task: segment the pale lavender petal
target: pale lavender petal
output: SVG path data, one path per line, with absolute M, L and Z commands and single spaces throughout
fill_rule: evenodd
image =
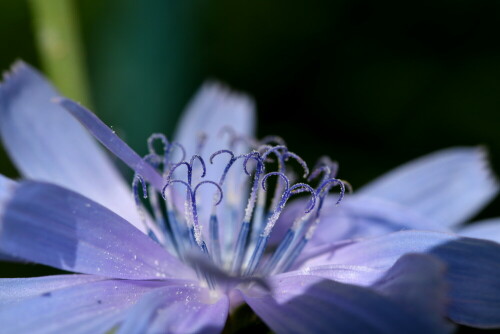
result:
M 402 231 L 381 236 L 362 240 L 352 243 L 340 248 L 336 248 L 331 252 L 326 252 L 322 255 L 308 261 L 308 265 L 333 263 L 331 264 L 358 265 L 386 269 L 393 265 L 400 257 L 407 253 L 413 253 L 426 252 L 435 247 L 450 241 L 456 240 L 458 236 L 451 234 L 437 232 L 417 231 Z
M 24 333 L 35 334 L 70 333 L 105 333 L 122 321 L 128 309 L 145 293 L 166 283 L 159 281 L 139 281 L 107 280 L 81 284 L 71 287 L 59 289 L 16 302 L 0 306 L 0 322 L 2 326 L 2 332 L 20 334 Z
M 274 280 L 299 275 L 307 275 L 318 276 L 343 283 L 365 286 L 369 286 L 413 312 L 416 316 L 424 314 L 428 320 L 439 324 L 445 313 L 446 297 L 445 291 L 447 291 L 444 280 L 445 265 L 429 255 L 419 254 L 408 254 L 399 259 L 389 270 L 385 270 L 364 266 L 342 265 L 325 265 L 302 268 L 296 271 L 278 275 Z
M 0 132 L 5 148 L 23 176 L 27 178 L 54 183 L 78 192 L 114 211 L 139 227 L 140 219 L 135 209 L 133 198 L 130 190 L 108 158 L 93 139 L 88 134 L 82 126 L 62 108 L 50 100 L 60 94 L 35 70 L 26 64 L 19 62 L 13 66 L 12 72 L 5 75 L 5 81 L 0 84 Z
M 279 333 L 445 333 L 449 331 L 449 327 L 442 322 L 436 321 L 436 315 L 420 314 L 410 307 L 370 289 L 323 279 L 313 276 L 294 276 L 282 277 L 278 276 L 272 280 L 273 294 L 259 293 L 254 290 L 244 292 L 244 298 L 249 305 L 272 330 Z M 432 295 L 428 297 L 437 303 L 441 302 Z
M 448 305 L 447 295 L 448 287 L 445 278 L 446 267 L 443 262 L 432 256 L 424 254 L 407 254 L 397 261 L 389 271 L 380 279 L 372 285 L 372 288 L 395 302 L 422 321 L 428 322 L 437 328 L 447 325 L 443 320 L 446 314 L 446 308 Z
M 468 238 L 461 238 L 434 248 L 429 252 L 447 264 L 447 280 L 450 286 L 449 297 L 451 301 L 448 308 L 448 316 L 455 322 L 473 327 L 486 328 L 500 328 L 500 245 L 494 242 Z
M 482 147 L 471 148 L 463 147 L 439 151 L 408 163 L 384 175 L 356 192 L 359 194 L 383 198 L 404 205 L 409 206 L 414 210 L 446 226 L 455 225 L 466 221 L 482 209 L 497 193 L 499 188 L 489 165 L 486 152 Z
M 10 198 L 2 209 L 3 213 L 0 223 L 0 251 L 12 256 L 70 271 L 126 279 L 156 279 L 164 277 L 181 277 L 188 274 L 192 271 L 168 253 L 158 244 L 128 223 L 124 219 L 100 205 L 78 194 L 55 185 L 31 181 L 20 183 L 12 193 Z
M 310 243 L 310 247 L 342 240 L 372 237 L 398 231 L 414 229 L 449 232 L 450 229 L 433 220 L 414 211 L 411 206 L 405 206 L 379 198 L 365 196 L 353 195 L 345 198 L 340 205 L 336 205 L 337 199 L 333 196 L 325 200 L 321 213 L 321 219 L 317 229 Z M 278 243 L 295 218 L 304 213 L 305 202 L 301 200 L 288 204 L 274 229 L 271 238 L 271 242 Z
M 157 190 L 161 191 L 165 183 L 159 173 L 116 135 L 114 131 L 105 124 L 93 113 L 79 104 L 67 98 L 60 98 L 55 101 L 67 110 L 98 140 L 109 150 L 119 158 L 132 169 L 153 185 Z
M 500 283 L 498 279 L 500 275 L 500 244 L 490 241 L 468 238 L 462 238 L 456 235 L 434 232 L 408 231 L 395 233 L 380 237 L 365 240 L 339 248 L 327 255 L 320 256 L 306 263 L 304 267 L 319 265 L 332 264 L 356 265 L 388 270 L 401 256 L 408 253 L 423 252 L 433 254 L 447 265 L 447 271 L 446 278 L 450 285 L 448 316 L 454 321 L 459 323 L 477 327 L 491 328 L 500 327 Z
M 283 277 L 301 275 L 311 275 L 343 283 L 364 286 L 369 286 L 382 277 L 387 270 L 368 266 L 336 264 L 316 264 L 310 266 L 306 265 L 296 270 L 280 274 L 279 277 Z
M 5 207 L 6 201 L 10 198 L 12 191 L 16 184 L 16 182 L 0 174 L 0 218 L 3 214 L 3 208 Z M 3 253 L 2 253 L 0 249 L 0 261 L 18 262 L 22 261 L 22 260 Z
M 4 209 L 6 203 L 10 198 L 13 190 L 16 186 L 16 182 L 0 174 L 0 217 L 3 213 L 3 207 Z
M 494 241 L 500 243 L 500 218 L 493 218 L 491 219 L 475 222 L 469 225 L 461 226 L 456 229 L 456 233 L 462 236 L 474 238 L 484 239 Z
M 7 304 L 17 302 L 30 297 L 40 296 L 53 291 L 87 283 L 103 280 L 104 278 L 92 275 L 54 275 L 56 276 L 51 276 L 28 278 L 4 278 L 0 279 L 0 307 Z
M 228 312 L 228 298 L 224 295 L 215 298 L 209 295 L 214 293 L 205 288 L 201 288 L 193 284 L 175 285 L 154 290 L 143 296 L 141 300 L 127 313 L 125 321 L 116 334 L 194 333 L 220 333 L 224 327 Z
M 184 146 L 188 159 L 195 154 L 200 154 L 207 163 L 212 153 L 222 149 L 232 149 L 236 155 L 248 153 L 250 149 L 248 139 L 254 139 L 255 131 L 255 105 L 253 100 L 247 95 L 233 91 L 219 83 L 208 82 L 201 87 L 182 114 L 173 139 Z M 223 156 L 213 160 L 213 165 L 208 168 L 205 179 L 219 181 L 228 159 Z M 224 225 L 233 224 L 234 217 L 230 216 L 225 202 L 218 207 L 219 218 L 221 225 L 221 234 L 225 233 Z M 239 198 L 237 192 L 232 199 L 229 190 L 225 192 L 226 202 L 230 201 L 236 212 L 242 212 L 247 200 L 245 196 Z M 200 203 L 212 203 L 214 188 L 201 186 L 198 197 Z M 201 205 L 198 211 L 201 222 L 208 222 L 211 205 Z M 230 128 L 235 135 L 244 139 L 238 141 L 234 148 L 230 146 L 230 134 L 224 133 L 223 128 Z M 201 153 L 198 149 L 199 138 L 206 135 Z M 196 172 L 193 182 L 199 181 L 199 172 Z M 240 164 L 232 168 L 242 168 Z M 181 177 L 179 172 L 177 177 Z M 238 192 L 242 191 L 240 187 Z
M 212 153 L 221 149 L 229 149 L 229 145 L 228 135 L 219 132 L 225 127 L 230 127 L 237 135 L 246 137 L 248 139 L 254 137 L 255 127 L 255 110 L 254 102 L 246 95 L 232 91 L 228 88 L 220 84 L 212 82 L 208 82 L 202 86 L 183 113 L 176 131 L 175 140 L 184 146 L 189 157 L 194 154 L 199 154 L 197 150 L 199 135 L 204 134 L 208 136 L 202 153 L 204 157 L 208 158 Z M 247 153 L 243 148 L 249 145 L 244 145 L 242 150 L 236 153 Z

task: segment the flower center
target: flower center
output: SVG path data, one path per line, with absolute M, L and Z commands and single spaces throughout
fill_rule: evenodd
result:
M 199 153 L 187 160 L 185 150 L 180 144 L 168 141 L 163 134 L 153 134 L 148 141 L 149 154 L 143 159 L 159 171 L 166 181 L 161 193 L 149 186 L 139 174 L 134 175 L 133 187 L 136 203 L 150 237 L 180 259 L 188 262 L 193 252 L 203 256 L 220 269 L 234 276 L 261 276 L 283 272 L 290 269 L 313 234 L 319 222 L 323 202 L 330 189 L 336 186 L 341 187 L 338 203 L 342 200 L 345 190 L 344 181 L 336 178 L 337 164 L 326 158 L 322 158 L 311 172 L 302 158 L 290 151 L 279 137 L 267 137 L 260 141 L 245 139 L 232 135 L 228 149 L 218 150 L 210 155 L 207 163 Z M 282 240 L 276 245 L 268 247 L 271 234 L 289 199 L 294 195 L 307 193 L 308 197 L 301 212 L 290 219 Z M 246 154 L 236 155 L 233 149 L 241 140 L 254 149 Z M 306 182 L 294 182 L 297 178 L 289 165 L 293 160 L 299 165 Z M 206 136 L 200 136 L 198 152 L 202 151 Z M 319 180 L 314 188 L 308 183 L 315 179 Z M 140 198 L 140 189 L 143 195 L 145 201 Z M 207 278 L 208 285 L 212 284 Z M 160 154 L 156 148 L 160 147 Z

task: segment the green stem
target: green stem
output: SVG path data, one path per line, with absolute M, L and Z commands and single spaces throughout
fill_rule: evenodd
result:
M 62 94 L 89 106 L 90 98 L 87 82 L 87 77 L 84 64 L 83 48 L 81 43 L 76 12 L 73 0 L 30 0 L 34 24 L 35 36 L 43 68 Z

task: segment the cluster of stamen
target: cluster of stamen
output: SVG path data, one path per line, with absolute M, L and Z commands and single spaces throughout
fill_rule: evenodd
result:
M 188 261 L 194 251 L 202 255 L 227 274 L 234 276 L 262 276 L 287 271 L 293 266 L 304 247 L 312 237 L 320 219 L 320 212 L 324 201 L 331 188 L 340 186 L 339 204 L 344 195 L 346 184 L 336 177 L 338 165 L 327 158 L 322 158 L 311 173 L 304 160 L 294 153 L 290 152 L 281 138 L 273 136 L 265 137 L 261 142 L 236 136 L 229 127 L 222 130 L 230 135 L 229 148 L 214 152 L 209 158 L 210 167 L 214 165 L 214 161 L 226 156 L 228 160 L 218 180 L 206 180 L 207 165 L 201 155 L 197 154 L 186 160 L 186 153 L 181 144 L 169 142 L 163 134 L 153 134 L 148 141 L 149 154 L 143 159 L 161 173 L 166 181 L 161 192 L 146 183 L 140 174 L 134 175 L 133 188 L 136 202 L 149 236 L 183 261 Z M 302 214 L 295 219 L 276 248 L 270 252 L 267 246 L 273 229 L 290 197 L 302 193 L 309 193 L 309 198 Z M 302 177 L 308 182 L 319 179 L 315 188 L 304 182 L 293 183 L 296 177 L 286 164 L 292 160 L 297 162 L 303 171 Z M 238 155 L 234 154 L 234 147 L 242 143 L 253 148 L 250 153 Z M 213 288 L 216 284 L 209 274 L 201 272 L 200 268 L 195 268 L 200 278 L 204 278 L 208 285 Z M 212 187 L 211 198 L 204 198 L 198 204 L 200 188 Z M 268 183 L 271 178 L 276 180 L 272 196 L 268 196 Z M 207 136 L 201 136 L 196 150 L 201 153 Z M 155 151 L 155 143 L 161 143 L 161 153 Z M 277 171 L 268 171 L 270 164 L 277 165 Z M 204 232 L 203 223 L 208 223 L 208 229 Z M 150 213 L 154 217 L 154 222 L 147 218 Z M 144 202 L 140 197 L 139 191 L 148 202 Z M 241 205 L 246 196 L 246 206 Z M 176 162 L 173 156 L 181 156 Z M 241 168 L 235 167 L 241 161 Z M 204 214 L 199 215 L 202 206 Z

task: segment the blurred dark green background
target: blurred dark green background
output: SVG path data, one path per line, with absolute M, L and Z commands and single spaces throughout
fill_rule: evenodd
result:
M 77 6 L 83 36 L 94 110 L 137 150 L 144 152 L 146 139 L 151 132 L 161 131 L 172 134 L 179 113 L 198 86 L 207 78 L 217 78 L 256 97 L 259 114 L 259 135 L 278 134 L 286 139 L 290 148 L 311 163 L 325 152 L 341 163 L 340 176 L 358 187 L 391 168 L 411 159 L 438 149 L 456 145 L 484 145 L 489 148 L 496 173 L 500 174 L 500 44 L 498 40 L 500 29 L 500 2 L 484 0 L 386 1 L 242 1 L 78 0 Z M 5 70 L 18 57 L 40 68 L 40 62 L 35 47 L 28 1 L 2 0 L 0 4 L 0 68 Z M 0 157 L 1 171 L 10 176 L 17 175 L 3 152 Z M 500 201 L 496 200 L 480 217 L 500 216 Z

